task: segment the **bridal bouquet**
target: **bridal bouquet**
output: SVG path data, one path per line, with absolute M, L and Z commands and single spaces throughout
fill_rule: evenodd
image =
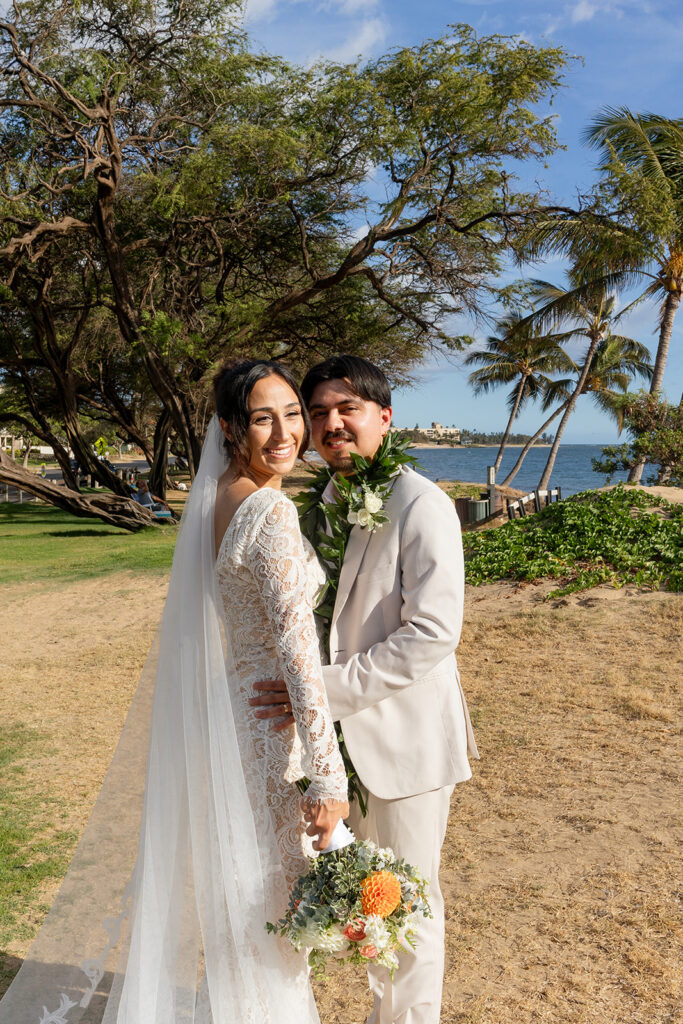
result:
M 268 931 L 285 937 L 296 950 L 309 949 L 308 962 L 315 976 L 322 976 L 328 959 L 342 959 L 357 964 L 379 963 L 387 967 L 392 975 L 399 966 L 398 950 L 414 948 L 419 918 L 432 916 L 426 894 L 427 884 L 411 866 L 396 858 L 392 850 L 379 848 L 370 841 L 358 841 L 332 853 L 324 853 L 316 858 L 307 874 L 300 878 L 293 889 L 287 914 L 277 924 L 267 923 Z

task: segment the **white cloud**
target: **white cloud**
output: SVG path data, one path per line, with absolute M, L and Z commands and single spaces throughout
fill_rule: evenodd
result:
M 344 14 L 351 14 L 366 13 L 377 6 L 378 0 L 329 0 L 326 6 L 333 9 L 337 9 Z
M 245 5 L 244 18 L 245 22 L 250 23 L 270 18 L 274 15 L 278 4 L 278 0 L 247 0 Z
M 387 25 L 381 18 L 373 18 L 362 22 L 356 30 L 344 41 L 337 47 L 325 51 L 324 56 L 330 60 L 342 63 L 351 62 L 360 56 L 368 57 L 375 46 L 384 41 L 387 35 Z
M 580 0 L 573 9 L 571 13 L 571 19 L 573 23 L 577 23 L 591 20 L 598 11 L 598 7 L 587 0 Z

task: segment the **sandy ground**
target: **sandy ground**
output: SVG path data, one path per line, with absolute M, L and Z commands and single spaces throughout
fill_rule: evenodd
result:
M 602 588 L 553 602 L 542 600 L 554 585 L 500 585 L 468 589 L 465 626 L 459 659 L 482 756 L 471 781 L 456 788 L 443 860 L 442 880 L 448 908 L 446 984 L 442 1021 L 451 1024 L 516 1024 L 521 1021 L 590 1024 L 664 1024 L 675 1020 L 679 997 L 677 972 L 681 925 L 675 860 L 682 836 L 676 816 L 680 711 L 675 684 L 681 676 L 682 599 L 677 595 Z M 122 574 L 63 586 L 3 587 L 0 604 L 3 621 L 15 624 L 3 637 L 0 670 L 0 712 L 5 723 L 22 722 L 52 737 L 49 746 L 26 762 L 28 782 L 65 797 L 65 829 L 81 829 L 100 785 L 162 607 L 166 581 Z M 324 1024 L 362 1024 L 369 1005 L 362 977 L 342 969 L 316 988 Z M 26 942 L 2 951 L 11 963 L 26 952 Z M 54 886 L 40 895 L 49 903 Z

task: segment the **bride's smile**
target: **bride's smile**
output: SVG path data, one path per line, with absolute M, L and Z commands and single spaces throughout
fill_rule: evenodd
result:
M 302 447 L 306 428 L 301 404 L 296 394 L 285 380 L 277 374 L 270 374 L 257 381 L 250 392 L 247 402 L 248 421 L 242 444 L 239 438 L 232 437 L 239 450 L 238 460 L 239 471 L 253 481 L 258 487 L 269 486 L 279 489 L 282 477 L 291 471 Z M 230 435 L 227 425 L 223 422 L 223 429 Z

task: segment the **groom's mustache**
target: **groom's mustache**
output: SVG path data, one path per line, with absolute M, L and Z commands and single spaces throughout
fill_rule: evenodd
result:
M 337 431 L 333 432 L 327 432 L 323 438 L 323 443 L 325 444 L 332 440 L 343 440 L 353 442 L 357 439 L 354 437 L 356 436 L 344 431 Z

